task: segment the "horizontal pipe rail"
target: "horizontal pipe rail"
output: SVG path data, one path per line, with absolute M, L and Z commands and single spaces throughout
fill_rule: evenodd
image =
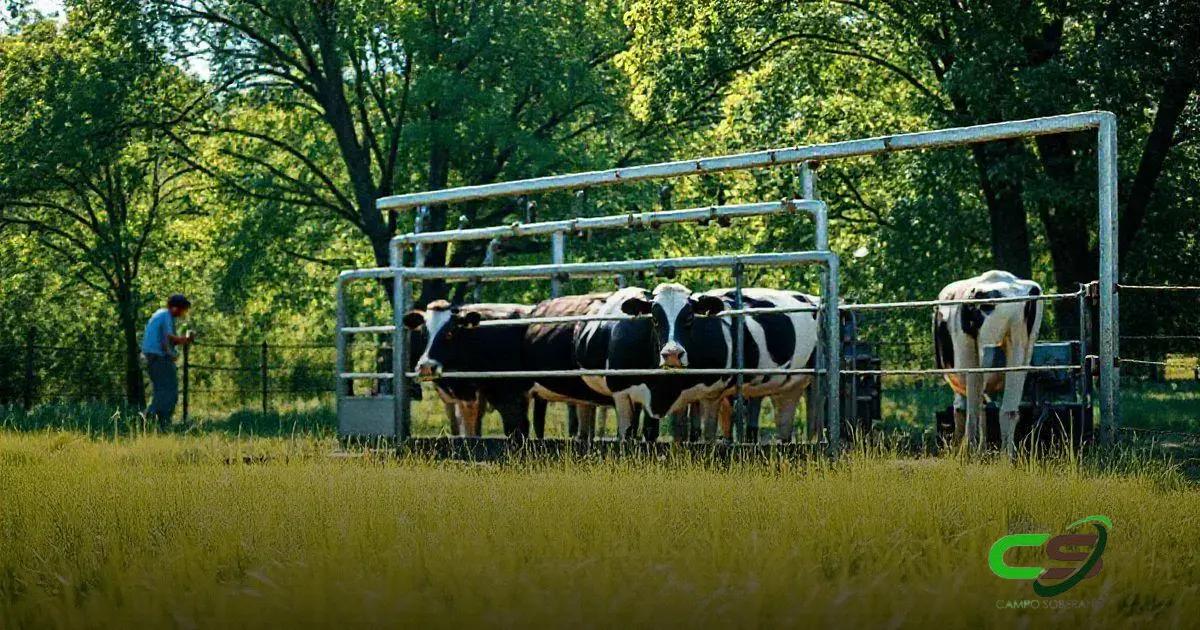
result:
M 554 378 L 596 376 L 659 377 L 698 376 L 732 376 L 740 373 L 748 376 L 795 375 L 815 375 L 824 374 L 825 370 L 808 368 L 782 368 L 746 368 L 741 370 L 733 368 L 693 369 L 606 369 L 550 370 L 476 371 L 455 371 L 442 373 L 430 380 L 479 378 L 484 379 L 513 378 Z M 1011 372 L 1044 372 L 1086 369 L 1081 365 L 1056 365 L 1052 366 L 1022 366 L 989 368 L 935 369 L 841 369 L 841 374 L 888 376 L 896 376 L 1006 373 Z M 356 373 L 339 374 L 341 379 L 389 379 L 393 377 L 392 373 Z M 406 372 L 406 378 L 420 379 L 421 375 L 417 372 Z
M 380 279 L 394 277 L 394 270 L 387 267 L 378 267 L 376 268 L 367 268 L 341 271 L 338 276 L 339 281 L 343 282 L 351 280 L 372 279 Z
M 1060 293 L 994 298 L 913 301 L 882 303 L 872 303 L 850 304 L 841 306 L 840 310 L 851 311 L 880 310 L 894 308 L 907 308 L 937 306 L 968 305 L 975 304 L 983 305 L 1016 302 L 1043 301 L 1077 299 L 1082 293 L 1077 291 L 1072 293 Z
M 1191 292 L 1200 291 L 1200 286 L 1176 285 L 1127 285 L 1121 284 L 1117 287 L 1122 290 L 1169 291 Z
M 351 334 L 389 333 L 395 332 L 395 327 L 392 325 L 380 325 L 378 326 L 353 326 L 340 328 L 342 333 Z
M 378 209 L 395 209 L 590 187 L 775 166 L 811 161 L 821 161 L 921 149 L 926 149 L 1094 129 L 1098 129 L 1105 112 L 1091 111 L 1031 119 L 877 137 L 872 138 L 768 150 L 717 157 L 704 158 L 462 187 L 384 197 L 377 201 Z
M 506 226 L 501 226 L 430 232 L 415 232 L 395 237 L 391 243 L 406 245 L 440 243 L 511 237 L 523 237 L 590 230 L 644 227 L 654 228 L 662 225 L 741 217 L 759 216 L 783 213 L 806 212 L 815 216 L 827 211 L 824 202 L 804 199 L 787 199 L 778 201 L 651 212 L 630 213 L 606 216 L 531 223 L 516 223 Z
M 885 376 L 914 376 L 929 375 L 978 374 L 1017 372 L 1044 372 L 1070 370 L 1070 371 L 1085 370 L 1083 365 L 1070 365 L 1021 366 L 992 368 L 932 369 L 917 368 L 911 369 L 881 369 L 877 370 L 863 369 L 844 369 L 839 372 L 843 374 Z
M 423 280 L 440 279 L 449 281 L 494 280 L 532 280 L 566 276 L 585 277 L 605 276 L 614 273 L 630 273 L 642 271 L 667 272 L 689 269 L 742 266 L 795 266 L 813 264 L 828 264 L 837 256 L 827 251 L 806 251 L 798 252 L 708 256 L 623 261 L 496 267 L 450 268 L 403 268 L 392 271 L 401 273 L 406 280 Z
M 939 306 L 966 304 L 987 304 L 1068 299 L 1078 297 L 1078 293 L 1070 294 L 1047 294 L 1035 296 L 1020 296 L 1005 298 L 919 301 L 890 303 L 846 304 L 839 307 L 841 311 L 876 310 L 882 308 L 903 307 Z M 649 315 L 612 315 L 583 315 L 486 320 L 479 323 L 480 327 L 497 327 L 527 325 L 555 325 L 597 321 L 629 321 L 649 318 Z M 820 312 L 823 308 L 818 305 L 731 309 L 703 317 L 732 317 L 740 315 L 754 316 L 758 315 Z
M 591 376 L 661 377 L 698 376 L 731 376 L 741 373 L 747 375 L 807 375 L 824 374 L 824 370 L 808 368 L 784 368 L 747 368 L 740 370 L 736 368 L 692 369 L 591 369 L 569 370 L 525 370 L 503 371 L 465 371 L 445 372 L 429 380 L 436 380 L 458 378 L 464 379 L 477 378 L 496 379 L 501 378 L 557 378 Z M 421 378 L 418 372 L 408 372 L 405 377 L 417 379 Z

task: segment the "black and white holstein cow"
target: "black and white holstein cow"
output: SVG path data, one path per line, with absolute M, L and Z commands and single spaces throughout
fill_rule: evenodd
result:
M 626 288 L 612 295 L 597 312 L 606 315 L 647 315 L 651 317 L 611 322 L 588 322 L 575 343 L 581 367 L 619 369 L 731 369 L 736 365 L 733 317 L 718 315 L 734 306 L 734 290 L 722 289 L 696 295 L 680 284 L 662 284 L 651 293 L 639 288 Z M 731 398 L 736 392 L 736 374 L 689 375 L 584 377 L 595 390 L 614 396 L 621 436 L 626 436 L 639 405 L 656 419 L 685 410 L 691 403 L 699 403 L 707 423 L 719 421 L 724 439 L 732 438 Z M 780 314 L 747 315 L 744 319 L 744 364 L 747 368 L 770 369 L 811 366 L 818 333 L 815 311 Z M 776 405 L 780 440 L 791 440 L 796 409 L 811 375 L 747 375 L 743 389 L 746 398 L 770 397 Z M 742 290 L 746 309 L 816 306 L 816 299 L 796 292 L 754 288 Z
M 611 398 L 597 393 L 576 377 L 528 378 L 500 378 L 442 377 L 443 372 L 488 372 L 542 370 L 571 370 L 575 368 L 572 345 L 574 328 L 571 324 L 480 326 L 484 321 L 584 314 L 606 296 L 574 296 L 545 301 L 533 307 L 513 304 L 482 304 L 454 306 L 445 301 L 432 302 L 426 309 L 410 311 L 403 322 L 411 330 L 424 329 L 428 341 L 415 365 L 419 379 L 432 382 L 443 399 L 475 407 L 473 435 L 479 436 L 479 420 L 485 404 L 500 412 L 506 436 L 521 438 L 529 436 L 528 404 L 532 397 L 535 401 L 535 426 L 538 438 L 544 434 L 545 401 L 566 402 L 589 407 L 600 404 L 611 404 Z M 583 409 L 584 423 L 588 419 L 587 409 Z
M 1043 314 L 1043 303 L 1038 300 L 985 304 L 967 304 L 936 307 L 933 318 L 933 331 L 936 360 L 938 369 L 1018 367 L 1030 365 Z M 989 373 L 950 373 L 945 377 L 954 392 L 955 442 L 967 436 L 970 442 L 983 444 L 986 433 L 982 410 L 983 398 L 1003 391 L 999 417 L 1003 446 L 1011 455 L 1016 453 L 1014 438 L 1026 375 L 1025 371 Z M 1036 282 L 1020 279 L 1008 272 L 993 270 L 976 277 L 951 283 L 940 292 L 938 300 L 961 300 L 1039 296 L 1042 291 Z

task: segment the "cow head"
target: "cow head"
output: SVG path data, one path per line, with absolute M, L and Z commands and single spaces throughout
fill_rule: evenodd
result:
M 424 328 L 427 341 L 415 365 L 419 380 L 432 380 L 438 378 L 446 368 L 454 368 L 461 365 L 459 358 L 465 343 L 470 343 L 469 339 L 464 339 L 470 330 L 477 328 L 482 318 L 481 314 L 473 311 L 464 313 L 444 300 L 439 300 L 429 304 L 425 310 L 413 310 L 406 314 L 403 320 L 405 327 L 414 331 Z
M 631 315 L 651 315 L 656 343 L 659 349 L 660 367 L 665 369 L 686 368 L 689 364 L 688 350 L 701 340 L 693 340 L 692 329 L 696 316 L 713 316 L 725 308 L 724 301 L 717 297 L 704 295 L 694 298 L 690 289 L 678 284 L 661 284 L 653 291 L 653 301 L 637 298 L 631 298 L 622 304 L 622 312 Z

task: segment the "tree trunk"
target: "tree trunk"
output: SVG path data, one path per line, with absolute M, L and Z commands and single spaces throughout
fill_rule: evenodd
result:
M 445 139 L 439 137 L 436 109 L 432 109 L 430 116 L 432 127 L 427 190 L 437 190 L 446 188 L 449 180 L 450 162 L 450 152 Z M 422 283 L 419 303 L 424 304 L 440 299 L 445 299 L 448 293 L 447 283 L 443 280 L 427 280 Z M 447 208 L 444 204 L 429 207 L 427 224 L 423 226 L 423 231 L 440 231 L 447 228 Z M 445 243 L 438 243 L 430 246 L 425 255 L 425 266 L 430 267 L 445 267 L 447 248 Z
M 983 145 L 972 145 L 972 153 L 980 178 L 980 183 L 989 211 L 992 266 L 997 269 L 1008 271 L 1022 278 L 1030 278 L 1031 272 L 1030 239 L 1018 165 L 1020 143 L 1012 141 L 1004 141 Z
M 140 359 L 140 346 L 138 342 L 138 330 L 139 322 L 137 301 L 133 291 L 127 285 L 117 288 L 117 304 L 118 318 L 123 338 L 124 359 L 125 367 L 124 384 L 126 401 L 132 407 L 140 409 L 145 405 L 144 385 Z

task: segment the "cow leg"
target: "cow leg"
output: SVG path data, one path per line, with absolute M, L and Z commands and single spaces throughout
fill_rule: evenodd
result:
M 449 401 L 443 401 L 445 413 L 450 428 L 453 435 L 464 435 L 463 418 L 460 407 L 462 403 Z
M 643 428 L 642 433 L 644 440 L 648 443 L 655 443 L 659 437 L 660 431 L 661 423 L 659 418 L 655 418 L 650 415 L 649 410 L 643 410 Z
M 635 406 L 630 396 L 623 394 L 618 394 L 613 396 L 616 410 L 618 429 L 617 435 L 619 440 L 626 440 L 631 434 L 631 429 L 634 420 Z
M 718 411 L 718 422 L 721 432 L 721 437 L 724 441 L 731 442 L 733 437 L 732 435 L 733 411 L 732 399 L 729 397 L 724 397 L 720 399 L 717 407 Z
M 1007 451 L 1010 457 L 1016 456 L 1015 432 L 1019 419 L 1020 405 L 1022 400 L 1027 372 L 1005 372 L 1004 383 L 1004 388 L 999 417 L 1001 433 L 1002 445 Z M 1030 364 L 1032 357 L 1032 345 L 1024 339 L 1016 339 L 1017 335 L 1013 335 L 1007 358 L 1007 367 L 1016 367 Z
M 705 400 L 697 403 L 702 427 L 702 437 L 705 442 L 715 441 L 717 438 L 717 428 L 719 412 L 719 400 L 714 399 L 712 400 Z
M 965 434 L 966 412 L 966 396 L 956 393 L 954 394 L 953 415 L 955 424 L 952 439 L 952 444 L 957 445 L 961 444 Z
M 530 429 L 528 414 L 528 400 L 524 397 L 499 401 L 494 406 L 501 416 L 506 437 L 524 441 L 529 435 Z
M 533 432 L 537 440 L 544 440 L 547 408 L 548 403 L 545 399 L 535 397 L 533 403 Z
M 757 444 L 759 441 L 759 425 L 764 398 L 755 398 L 753 399 L 745 399 L 745 425 L 743 429 L 742 441 L 751 444 Z
M 480 437 L 481 433 L 481 424 L 484 408 L 484 404 L 479 397 L 470 401 L 464 401 L 457 404 L 455 410 L 461 424 L 461 435 L 468 437 Z
M 966 415 L 964 428 L 967 447 L 971 448 L 983 444 L 985 437 L 985 427 L 981 417 L 983 375 L 976 372 L 960 373 L 960 377 L 966 385 L 966 393 L 965 397 Z M 956 343 L 954 349 L 954 366 L 967 370 L 979 367 L 979 355 L 976 343 L 972 342 Z
M 785 443 L 791 442 L 793 437 L 795 418 L 800 397 L 807 388 L 800 388 L 796 391 L 777 395 L 771 397 L 775 410 L 777 430 L 777 436 L 780 442 Z
M 805 388 L 806 395 L 807 437 L 809 443 L 819 443 L 823 434 L 824 426 L 825 407 L 822 400 L 822 389 L 819 383 L 814 380 L 809 387 Z
M 578 420 L 577 432 L 574 438 L 583 442 L 589 442 L 595 438 L 597 407 L 589 405 L 576 405 L 571 407 L 575 409 Z

